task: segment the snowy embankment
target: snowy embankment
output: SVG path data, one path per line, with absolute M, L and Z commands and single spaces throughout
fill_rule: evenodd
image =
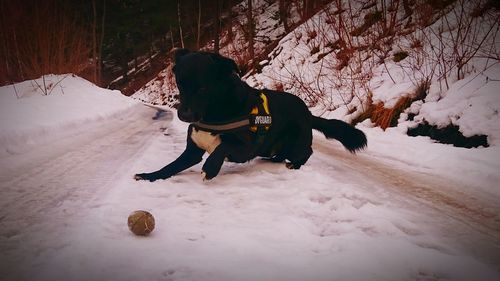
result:
M 243 78 L 252 86 L 259 88 L 279 88 L 299 96 L 308 103 L 315 114 L 328 118 L 336 118 L 350 122 L 356 119 L 373 104 L 381 103 L 384 108 L 390 109 L 402 98 L 416 96 L 424 80 L 428 83 L 424 96 L 412 102 L 410 107 L 403 110 L 395 126 L 383 131 L 368 119 L 357 126 L 368 134 L 368 152 L 382 161 L 392 161 L 411 165 L 412 169 L 445 176 L 451 181 L 465 183 L 467 187 L 456 185 L 457 189 L 465 193 L 486 198 L 491 195 L 499 196 L 500 161 L 500 62 L 480 53 L 484 50 L 475 45 L 483 36 L 492 58 L 500 48 L 499 41 L 489 32 L 492 25 L 498 25 L 487 12 L 483 17 L 470 16 L 481 1 L 459 1 L 447 7 L 442 14 L 419 15 L 417 8 L 412 21 L 402 6 L 392 10 L 397 30 L 390 36 L 383 34 L 384 29 L 378 23 L 357 36 L 352 33 L 365 22 L 368 15 L 373 15 L 381 8 L 369 1 L 357 1 L 346 9 L 339 9 L 337 2 L 332 3 L 283 38 L 262 64 L 262 70 Z M 465 149 L 439 144 L 427 137 L 407 137 L 407 130 L 425 122 L 441 128 L 454 124 L 465 137 L 486 134 L 489 147 L 480 146 L 476 149 Z M 472 53 L 471 46 L 478 48 L 478 56 L 473 58 L 463 67 L 463 74 L 460 78 L 456 77 L 457 68 L 431 59 L 436 54 L 446 57 L 454 55 L 452 39 L 460 35 L 457 15 L 461 15 L 470 22 L 470 29 L 458 49 L 466 54 Z M 347 30 L 352 34 L 339 34 L 336 23 L 339 13 L 349 18 Z M 430 23 L 419 27 L 417 17 L 428 17 Z M 395 58 L 402 53 L 408 56 L 400 60 Z M 346 49 L 345 42 L 350 42 L 352 49 Z M 493 8 L 492 15 L 497 13 Z
M 337 2 L 331 4 L 281 39 L 278 45 L 262 63 L 262 70 L 245 78 L 250 85 L 262 88 L 280 88 L 299 96 L 319 113 L 351 122 L 370 110 L 371 105 L 381 104 L 385 109 L 391 109 L 403 98 L 412 98 L 410 108 L 403 108 L 397 126 L 404 135 L 408 129 L 426 123 L 442 128 L 454 124 L 465 137 L 477 135 L 486 135 L 488 144 L 500 146 L 500 123 L 498 122 L 500 107 L 500 65 L 498 58 L 500 43 L 497 39 L 498 25 L 498 11 L 491 7 L 485 10 L 482 16 L 474 16 L 474 12 L 485 5 L 486 1 L 455 1 L 439 13 L 421 14 L 417 5 L 410 17 L 402 5 L 393 7 L 390 13 L 395 25 L 394 29 L 387 27 L 384 22 L 375 22 L 363 29 L 369 16 L 375 16 L 381 11 L 374 1 L 357 1 L 342 10 Z M 339 14 L 348 18 L 344 32 L 339 33 L 336 21 Z M 459 66 L 454 61 L 467 62 Z M 366 126 L 374 126 L 367 122 Z
M 42 144 L 47 144 L 57 139 L 80 133 L 92 128 L 94 122 L 116 117 L 132 106 L 139 103 L 134 100 L 126 98 L 119 92 L 100 88 L 84 79 L 69 74 L 67 75 L 48 75 L 43 78 L 23 82 L 17 84 L 0 87 L 0 103 L 1 107 L 0 114 L 0 156 L 19 153 Z

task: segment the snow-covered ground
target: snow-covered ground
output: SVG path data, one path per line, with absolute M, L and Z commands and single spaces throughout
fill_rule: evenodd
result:
M 55 140 L 93 128 L 92 122 L 109 119 L 139 102 L 131 99 L 124 99 L 120 91 L 113 91 L 100 88 L 84 79 L 69 74 L 67 75 L 48 75 L 43 79 L 31 80 L 12 85 L 0 87 L 0 102 L 1 106 L 0 117 L 0 125 L 1 131 L 0 136 L 1 156 L 12 154 L 43 144 L 47 144 Z
M 358 125 L 368 136 L 368 149 L 356 155 L 349 154 L 338 144 L 315 133 L 313 157 L 298 171 L 287 170 L 285 166 L 257 159 L 245 164 L 224 164 L 221 174 L 212 181 L 203 182 L 198 165 L 168 180 L 153 182 L 137 182 L 132 179 L 134 173 L 158 169 L 177 157 L 184 150 L 186 125 L 166 113 L 96 87 L 78 78 L 68 77 L 62 83 L 64 91 L 44 96 L 35 92 L 34 82 L 17 85 L 18 99 L 12 86 L 0 88 L 2 119 L 15 114 L 15 123 L 2 120 L 0 133 L 0 276 L 5 280 L 367 280 L 500 280 L 500 191 L 499 187 L 500 149 L 494 145 L 488 148 L 466 149 L 434 143 L 425 137 L 411 138 L 401 133 L 400 127 L 383 131 L 365 123 Z M 127 214 L 138 209 L 149 210 L 156 218 L 156 228 L 149 237 L 135 237 L 127 228 Z
M 487 135 L 489 144 L 500 145 L 500 124 L 498 120 L 500 108 L 500 64 L 498 60 L 500 45 L 497 34 L 499 29 L 498 11 L 492 7 L 481 16 L 473 16 L 473 11 L 487 1 L 460 1 L 453 2 L 442 14 L 430 12 L 420 16 L 432 20 L 426 25 L 418 24 L 419 9 L 415 8 L 413 22 L 401 5 L 393 8 L 396 30 L 392 37 L 384 34 L 384 29 L 377 23 L 358 36 L 351 33 L 362 24 L 370 14 L 380 11 L 379 2 L 365 1 L 339 2 L 333 2 L 280 40 L 278 45 L 263 63 L 262 71 L 243 77 L 250 85 L 258 88 L 283 89 L 300 97 L 320 112 L 327 112 L 326 116 L 332 116 L 350 122 L 366 112 L 371 103 L 380 103 L 386 108 L 391 108 L 403 97 L 415 97 L 424 82 L 428 84 L 425 94 L 401 115 L 398 124 L 402 132 L 426 122 L 441 128 L 454 124 L 464 136 Z M 342 16 L 348 18 L 344 32 L 339 32 L 336 23 L 339 3 L 343 3 Z M 454 55 L 457 48 L 463 56 L 471 59 L 458 71 Z M 403 51 L 407 57 L 399 61 L 394 56 Z M 350 45 L 354 50 L 345 50 L 344 44 Z M 416 115 L 410 121 L 408 114 Z M 443 61 L 434 58 L 438 55 Z M 476 56 L 470 55 L 476 51 Z

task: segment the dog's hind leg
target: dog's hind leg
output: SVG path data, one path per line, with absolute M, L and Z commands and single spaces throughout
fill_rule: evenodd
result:
M 290 169 L 298 169 L 307 162 L 309 158 L 312 154 L 312 149 L 309 145 L 309 147 L 304 147 L 300 148 L 301 150 L 300 154 L 295 154 L 291 156 L 288 157 L 289 162 L 286 163 L 286 167 Z
M 291 146 L 287 149 L 287 153 L 286 157 L 290 162 L 286 164 L 287 168 L 292 169 L 298 169 L 307 162 L 309 158 L 313 152 L 311 147 L 312 143 L 312 130 L 309 126 L 304 126 L 299 128 L 296 137 L 295 142 L 291 144 Z
M 283 163 L 281 162 L 285 161 L 286 157 L 280 154 L 278 155 L 276 155 L 270 158 L 269 157 L 269 161 L 276 163 Z

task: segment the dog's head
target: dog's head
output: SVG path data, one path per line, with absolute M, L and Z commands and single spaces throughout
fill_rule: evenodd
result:
M 206 52 L 191 52 L 186 49 L 177 49 L 174 54 L 174 59 L 175 63 L 173 70 L 179 92 L 180 102 L 178 109 L 178 116 L 180 120 L 187 122 L 195 122 L 203 119 L 209 110 L 213 110 L 225 105 L 231 106 L 237 97 L 231 93 L 232 82 L 231 78 L 237 77 L 238 67 L 234 61 L 218 54 Z

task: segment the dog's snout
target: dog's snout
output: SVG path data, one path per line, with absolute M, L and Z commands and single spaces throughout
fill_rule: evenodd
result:
M 191 110 L 191 109 L 181 106 L 178 109 L 178 118 L 182 121 L 190 123 L 199 121 L 200 120 L 200 116 Z

